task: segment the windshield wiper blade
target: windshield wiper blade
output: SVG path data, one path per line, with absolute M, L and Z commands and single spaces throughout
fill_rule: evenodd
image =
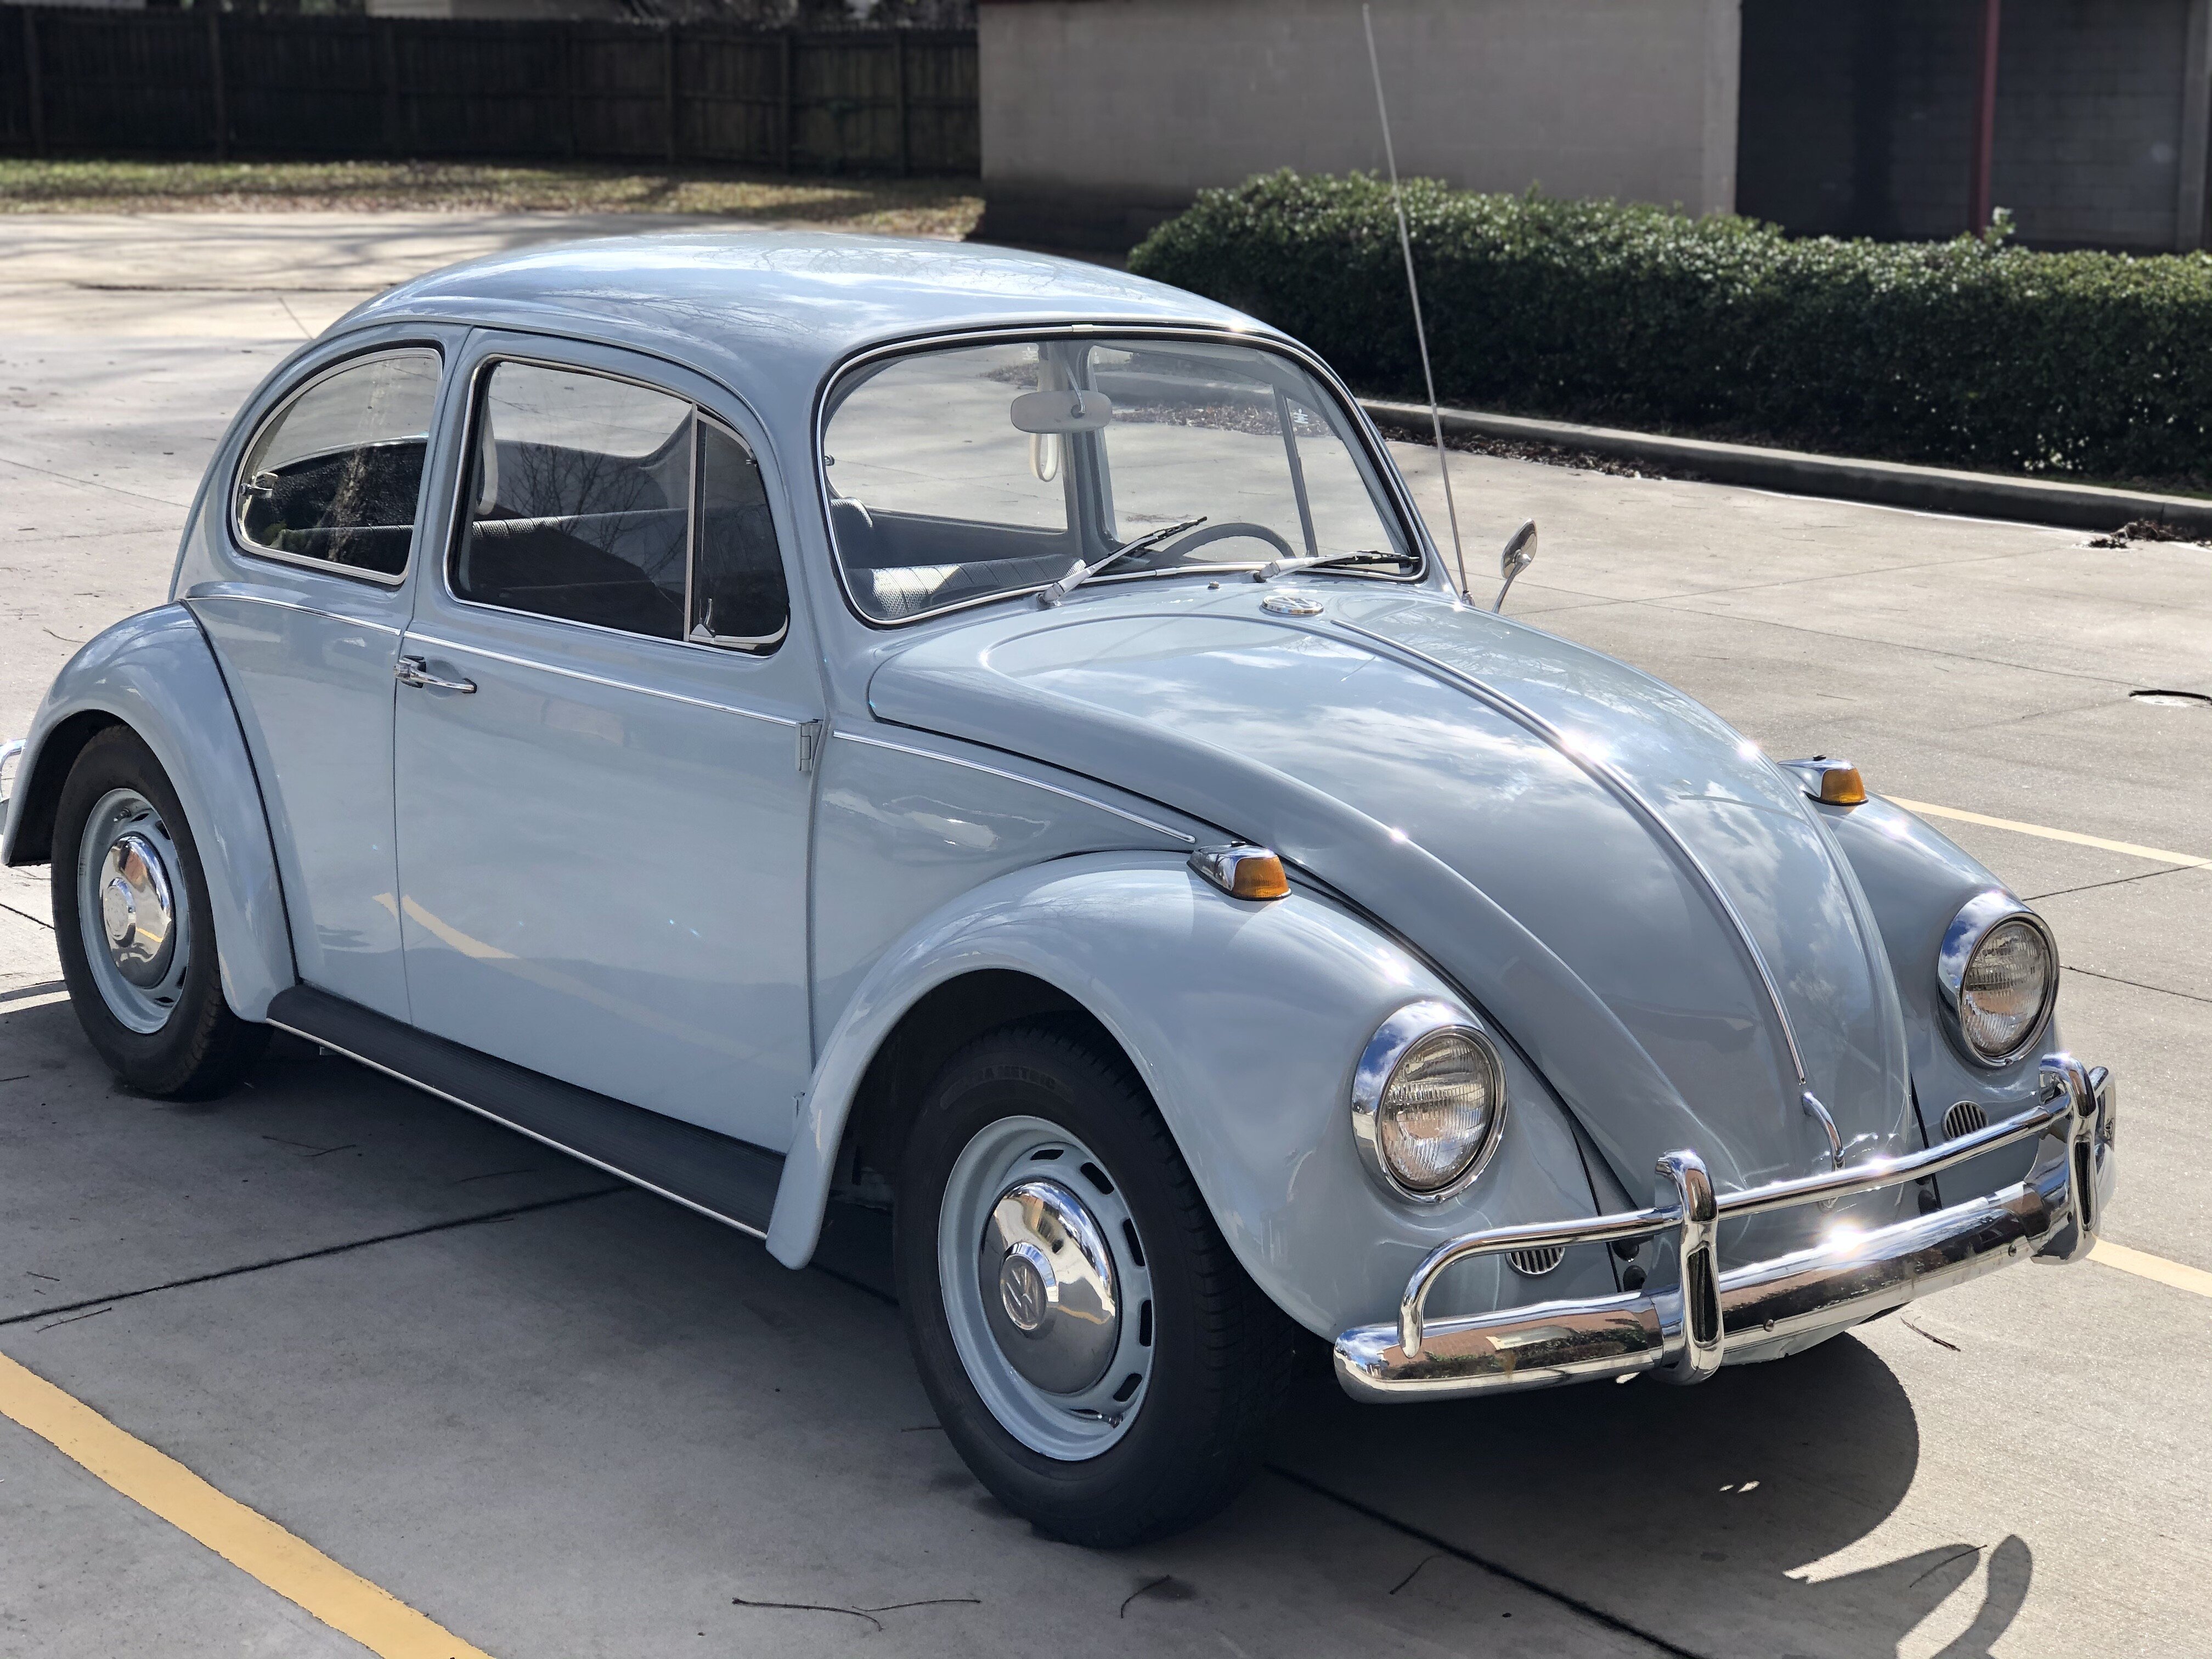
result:
M 1079 563 L 1057 581 L 1038 592 L 1039 605 L 1048 608 L 1058 605 L 1075 589 L 1119 560 L 1176 534 L 1206 522 L 1206 515 L 1200 515 L 1161 527 L 1123 544 L 1088 565 Z
M 1340 563 L 1379 560 L 1399 563 L 1411 562 L 1412 555 L 1375 550 L 1336 554 L 1277 558 L 1254 572 L 1254 581 L 1264 582 L 1283 574 Z

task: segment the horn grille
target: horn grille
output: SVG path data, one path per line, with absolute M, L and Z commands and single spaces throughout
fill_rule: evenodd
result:
M 1564 1258 L 1565 1248 L 1559 1246 L 1544 1246 L 1509 1251 L 1508 1261 L 1515 1270 L 1524 1276 L 1537 1277 L 1545 1275 L 1558 1267 Z
M 1958 1139 L 1987 1127 L 1986 1115 L 1978 1104 L 1972 1101 L 1960 1101 L 1948 1109 L 1942 1120 L 1944 1136 L 1947 1140 Z

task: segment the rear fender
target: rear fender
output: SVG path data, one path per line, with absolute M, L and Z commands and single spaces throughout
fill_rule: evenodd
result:
M 793 1267 L 811 1259 L 849 1111 L 872 1060 L 907 1011 L 934 988 L 976 971 L 1018 971 L 1054 987 L 1098 1019 L 1139 1071 L 1230 1247 L 1255 1280 L 1291 1316 L 1319 1334 L 1389 1315 L 1413 1267 L 1434 1244 L 1474 1228 L 1593 1213 L 1591 1188 L 1565 1113 L 1510 1045 L 1504 1052 L 1510 1108 L 1497 1153 L 1468 1192 L 1437 1206 L 1414 1206 L 1385 1195 L 1359 1164 L 1348 1108 L 1352 1068 L 1377 1024 L 1404 1004 L 1434 997 L 1466 1007 L 1465 999 L 1414 957 L 1355 915 L 1303 889 L 1269 903 L 1231 900 L 1170 854 L 1115 852 L 1064 859 L 1002 877 L 974 890 L 916 925 L 871 971 L 827 1039 L 801 1109 L 767 1238 L 769 1251 Z M 1501 1262 L 1480 1261 L 1440 1292 L 1462 1312 L 1499 1305 Z M 1601 1249 L 1547 1277 L 1548 1294 L 1598 1293 L 1614 1283 Z
M 225 682 L 204 635 L 185 606 L 172 604 L 126 619 L 94 637 L 63 668 L 38 712 L 20 764 L 0 840 L 0 862 L 12 866 L 47 862 L 53 857 L 54 815 L 64 781 L 86 741 L 110 723 L 128 726 L 145 742 L 160 762 L 185 811 L 208 887 L 226 1001 L 241 1018 L 261 1020 L 273 995 L 296 979 L 271 842 L 258 781 Z

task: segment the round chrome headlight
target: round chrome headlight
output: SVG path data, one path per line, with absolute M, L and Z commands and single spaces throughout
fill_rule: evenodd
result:
M 1395 1195 L 1417 1202 L 1435 1203 L 1462 1190 L 1474 1179 L 1495 1144 L 1505 1101 L 1503 1072 L 1493 1044 L 1462 1012 L 1439 1001 L 1408 1005 L 1387 1019 L 1370 1039 L 1355 1072 L 1352 1105 L 1355 1137 L 1370 1174 Z
M 1947 931 L 1938 960 L 1938 975 L 1960 1046 L 1976 1061 L 1992 1067 L 2011 1063 L 2028 1049 L 2047 1021 L 2057 992 L 2058 964 L 2054 944 L 2043 921 L 2008 896 L 1990 891 L 1967 902 Z

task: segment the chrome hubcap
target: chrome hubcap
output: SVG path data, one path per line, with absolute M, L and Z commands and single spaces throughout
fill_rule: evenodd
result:
M 126 831 L 108 848 L 100 869 L 101 915 L 111 958 L 125 978 L 140 988 L 159 985 L 173 949 L 174 935 L 171 884 L 159 854 L 145 835 Z
M 162 1028 L 178 1002 L 188 960 L 187 927 L 178 872 L 181 866 L 175 843 L 155 808 L 138 792 L 122 788 L 101 798 L 87 821 L 77 861 L 80 920 L 88 964 L 111 1013 L 127 1028 L 148 1035 Z
M 983 1226 L 978 1282 L 988 1320 L 1000 1352 L 1018 1373 L 1048 1393 L 1067 1395 L 1097 1382 L 1115 1355 L 1120 1325 L 1114 1267 L 1095 1219 L 1074 1193 L 1056 1181 L 1021 1182 L 1001 1195 Z
M 1117 1442 L 1143 1403 L 1151 1373 L 1153 1335 L 1150 1278 L 1133 1218 L 1116 1185 L 1096 1156 L 1060 1127 L 1036 1118 L 1009 1118 L 988 1126 L 963 1149 L 947 1181 L 938 1232 L 939 1279 L 951 1334 L 970 1380 L 1000 1425 L 1030 1449 L 1068 1462 L 1096 1456 Z

